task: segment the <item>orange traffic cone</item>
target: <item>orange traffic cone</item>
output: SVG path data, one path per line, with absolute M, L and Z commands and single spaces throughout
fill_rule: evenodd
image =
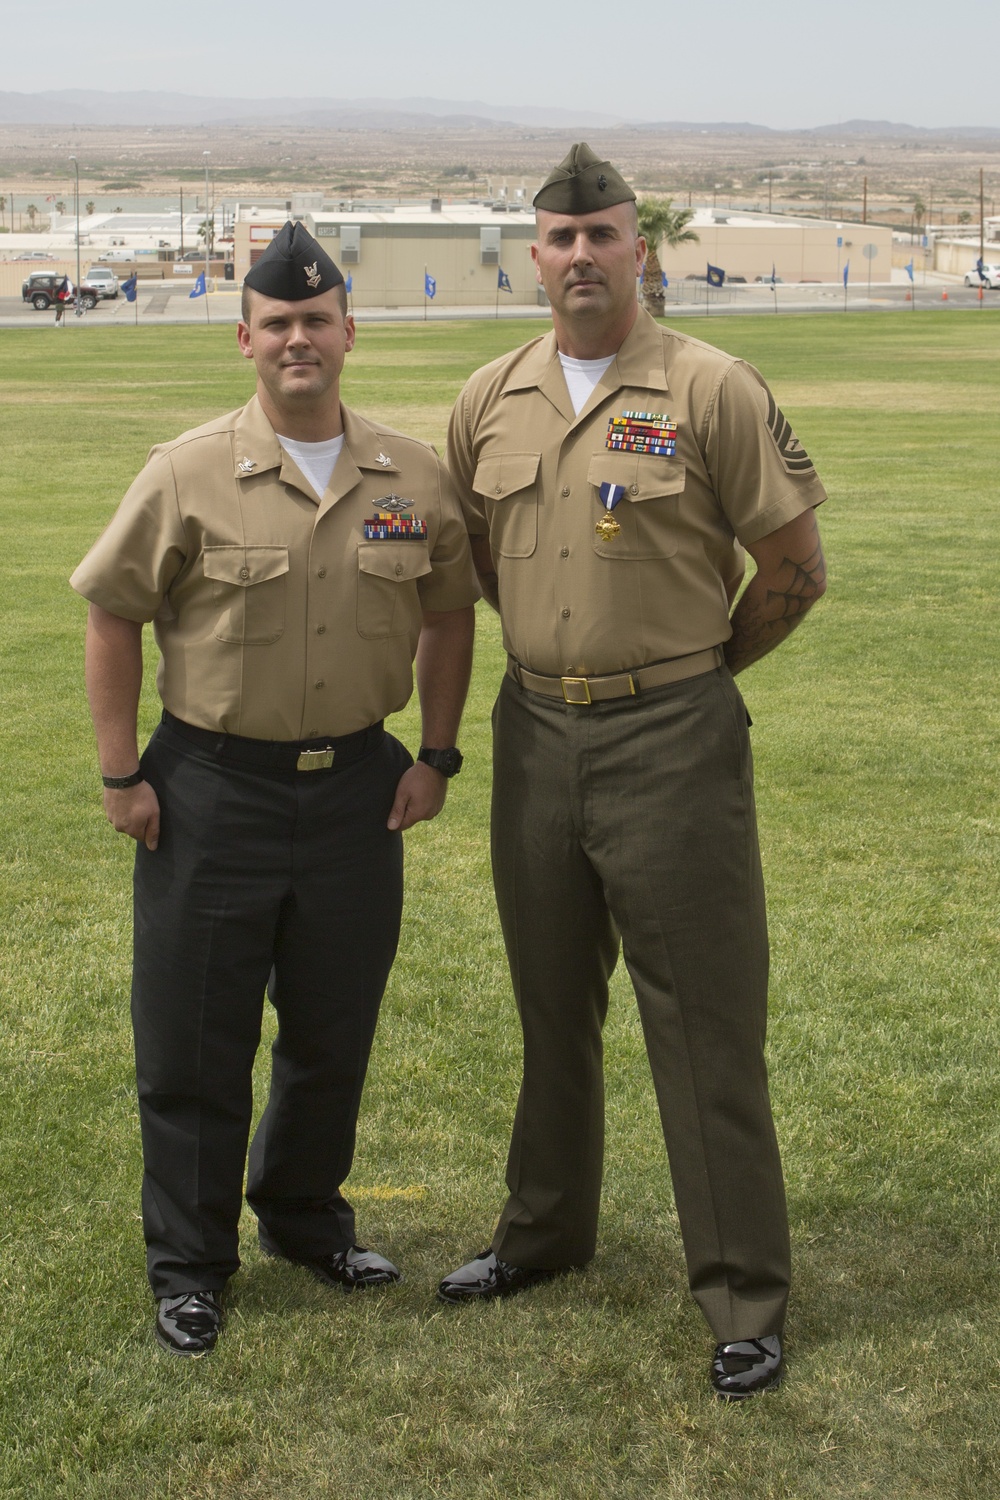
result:
M 942 300 L 947 302 L 948 298 L 948 292 L 946 289 L 942 291 Z

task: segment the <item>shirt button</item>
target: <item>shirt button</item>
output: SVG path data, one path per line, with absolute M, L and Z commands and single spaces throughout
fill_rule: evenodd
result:
M 630 487 L 630 493 L 633 495 L 637 495 L 639 492 L 639 488 L 637 484 L 632 484 Z
M 314 683 L 314 689 L 319 690 L 323 689 L 325 685 L 325 681 L 321 679 Z
M 567 546 L 563 546 L 560 550 L 560 556 L 564 558 L 569 557 L 569 549 Z
M 316 632 L 319 636 L 326 632 L 326 626 L 321 624 L 317 628 Z
M 571 611 L 569 607 L 565 607 L 561 612 L 564 619 L 568 619 L 571 615 Z
M 402 564 L 396 563 L 394 571 L 397 577 L 401 576 L 404 570 Z
M 499 495 L 503 493 L 503 487 L 501 483 L 498 483 L 495 487 L 495 493 Z
M 569 497 L 571 491 L 569 486 L 564 486 L 561 492 L 563 497 Z
M 239 575 L 242 580 L 248 580 L 250 576 L 250 571 L 246 566 L 240 569 Z
M 324 567 L 320 567 L 322 568 L 318 569 L 317 575 L 321 580 L 327 576 L 327 569 Z

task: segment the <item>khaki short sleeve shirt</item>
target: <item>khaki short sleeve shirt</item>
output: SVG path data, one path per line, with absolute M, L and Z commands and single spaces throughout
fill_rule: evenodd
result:
M 352 733 L 403 707 L 412 693 L 412 664 L 424 610 L 447 611 L 471 605 L 479 595 L 460 506 L 444 467 L 430 447 L 344 410 L 345 444 L 322 500 L 282 448 L 255 397 L 246 407 L 155 448 L 110 523 L 70 579 L 74 590 L 114 614 L 139 622 L 152 621 L 161 656 L 157 681 L 164 705 L 177 717 L 204 728 L 262 739 L 291 740 Z M 363 525 L 390 494 L 427 525 L 423 540 L 367 540 Z
M 711 648 L 730 638 L 729 606 L 745 570 L 744 548 L 826 498 L 814 468 L 756 369 L 704 343 L 659 326 L 643 310 L 579 416 L 574 415 L 552 332 L 478 371 L 467 384 L 451 416 L 447 462 L 461 497 L 470 534 L 488 536 L 497 571 L 504 638 L 508 652 L 530 670 L 549 675 L 598 675 L 621 671 Z M 676 450 L 671 454 L 611 449 L 609 422 L 629 411 L 676 423 Z M 599 534 L 602 485 L 622 492 L 612 514 L 620 529 L 612 537 Z

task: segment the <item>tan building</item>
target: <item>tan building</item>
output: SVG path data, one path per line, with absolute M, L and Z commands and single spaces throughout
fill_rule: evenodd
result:
M 509 277 L 511 292 L 499 292 L 502 305 L 536 305 L 545 298 L 536 283 L 529 250 L 536 231 L 531 206 L 433 202 L 422 205 L 296 205 L 292 208 L 351 280 L 354 307 L 411 308 L 423 304 L 425 271 L 436 280 L 435 307 L 491 306 L 497 301 L 499 268 Z M 679 281 L 689 274 L 704 277 L 708 262 L 748 282 L 774 273 L 785 282 L 841 282 L 845 260 L 851 261 L 850 280 L 855 285 L 867 279 L 869 266 L 862 247 L 875 246 L 871 267 L 873 282 L 890 280 L 892 260 L 892 232 L 888 228 L 705 208 L 697 210 L 691 225 L 700 241 L 662 252 L 661 259 L 668 278 Z M 240 282 L 289 214 L 280 210 L 239 208 L 234 229 L 235 278 Z

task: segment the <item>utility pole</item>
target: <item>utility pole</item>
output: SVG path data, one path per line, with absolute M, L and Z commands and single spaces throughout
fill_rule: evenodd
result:
M 863 225 L 867 223 L 867 207 L 868 185 L 868 178 L 865 174 L 863 188 L 863 198 L 862 221 Z

